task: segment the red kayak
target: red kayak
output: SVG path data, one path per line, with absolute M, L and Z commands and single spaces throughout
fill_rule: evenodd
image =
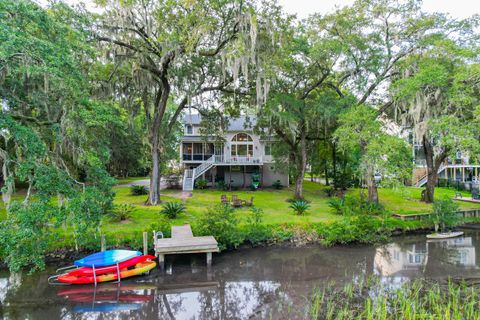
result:
M 113 267 L 113 271 L 99 275 L 93 276 L 93 272 L 91 276 L 77 276 L 70 273 L 64 274 L 58 277 L 57 279 L 59 282 L 73 284 L 85 284 L 98 283 L 112 281 L 117 280 L 118 278 L 122 279 L 139 275 L 144 274 L 156 267 L 156 264 L 153 260 L 147 259 L 146 261 L 138 263 L 130 268 L 120 268 L 118 273 L 116 265 Z
M 125 261 L 118 264 L 120 270 L 134 266 L 137 264 L 144 262 L 148 260 L 154 260 L 156 256 L 146 255 L 138 256 Z M 79 277 L 90 276 L 94 275 L 93 268 L 87 267 L 82 267 L 72 271 L 67 274 L 70 276 L 74 276 Z M 98 275 L 115 272 L 117 271 L 117 264 L 105 267 L 95 268 L 95 274 Z

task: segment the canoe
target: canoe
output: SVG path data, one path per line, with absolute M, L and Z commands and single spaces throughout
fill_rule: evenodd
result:
M 139 251 L 125 250 L 108 250 L 106 251 L 98 252 L 96 253 L 75 261 L 73 265 L 80 267 L 96 267 L 94 268 L 113 265 L 133 258 L 137 256 L 141 256 L 143 254 Z
M 139 263 L 149 260 L 154 260 L 156 256 L 146 255 L 137 256 L 128 260 L 119 263 L 118 266 L 120 270 L 134 266 Z M 72 276 L 92 276 L 94 273 L 94 269 L 89 267 L 82 267 L 67 273 Z M 95 268 L 95 274 L 98 275 L 115 272 L 117 271 L 117 265 L 115 264 L 105 267 Z
M 70 275 L 69 273 L 59 276 L 57 280 L 62 283 L 75 284 L 88 284 L 105 282 L 117 280 L 118 278 L 117 272 L 114 272 L 100 275 L 95 278 L 92 276 L 80 276 Z M 126 269 L 120 270 L 120 279 L 122 279 L 134 276 L 143 274 L 153 269 L 157 264 L 153 261 L 147 260 L 147 261 L 136 264 L 133 269 Z
M 444 239 L 456 237 L 460 236 L 464 234 L 464 232 L 458 231 L 457 232 L 453 232 L 441 233 L 428 234 L 426 237 L 429 239 Z

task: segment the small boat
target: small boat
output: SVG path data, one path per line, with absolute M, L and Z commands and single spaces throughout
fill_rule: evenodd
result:
M 426 237 L 429 239 L 443 239 L 452 238 L 460 236 L 464 234 L 464 232 L 458 231 L 454 232 L 452 232 L 438 233 L 428 234 Z
M 88 267 L 92 268 L 103 267 L 117 264 L 128 260 L 138 256 L 142 256 L 142 253 L 138 251 L 126 250 L 105 250 L 107 251 L 98 252 L 96 253 L 75 261 L 74 265 L 78 267 Z
M 88 267 L 82 267 L 74 270 L 68 273 L 69 275 L 74 276 L 85 276 L 100 275 L 117 271 L 117 265 L 115 264 L 104 267 L 96 268 L 95 269 Z M 139 263 L 144 262 L 148 260 L 154 260 L 156 256 L 146 255 L 140 255 L 142 256 L 137 256 L 125 261 L 118 263 L 118 268 L 120 270 L 134 266 Z
M 58 276 L 57 280 L 62 283 L 73 284 L 95 284 L 97 283 L 118 280 L 118 275 L 122 279 L 146 273 L 156 267 L 156 262 L 150 260 L 146 260 L 146 261 L 138 263 L 131 269 L 120 269 L 116 271 L 100 275 L 97 275 L 95 278 L 93 275 L 89 276 L 84 276 L 72 275 L 69 273 Z

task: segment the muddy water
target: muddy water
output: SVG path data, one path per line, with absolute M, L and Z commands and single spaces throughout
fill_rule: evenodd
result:
M 478 251 L 480 255 L 480 231 L 467 231 L 464 237 L 442 241 L 427 242 L 424 236 L 401 237 L 386 245 L 324 248 L 317 246 L 297 248 L 260 248 L 240 250 L 214 256 L 213 265 L 209 270 L 205 266 L 204 256 L 167 256 L 166 270 L 162 272 L 158 268 L 148 276 L 126 280 L 119 284 L 100 284 L 95 290 L 93 286 L 48 286 L 47 278 L 51 270 L 31 276 L 0 273 L 0 318 L 11 319 L 219 319 L 307 319 L 308 297 L 314 288 L 333 282 L 339 285 L 354 278 L 376 275 L 385 283 L 396 285 L 413 278 L 424 277 L 441 281 L 451 277 L 480 278 Z

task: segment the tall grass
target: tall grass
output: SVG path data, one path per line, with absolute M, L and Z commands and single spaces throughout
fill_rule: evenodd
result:
M 465 283 L 456 283 L 449 281 L 444 285 L 423 280 L 408 282 L 398 287 L 383 284 L 377 279 L 368 279 L 364 281 L 353 281 L 346 284 L 341 288 L 330 283 L 324 288 L 314 290 L 310 298 L 307 319 L 362 320 L 383 320 L 398 319 L 402 320 L 425 319 L 480 319 L 480 288 L 466 285 Z

